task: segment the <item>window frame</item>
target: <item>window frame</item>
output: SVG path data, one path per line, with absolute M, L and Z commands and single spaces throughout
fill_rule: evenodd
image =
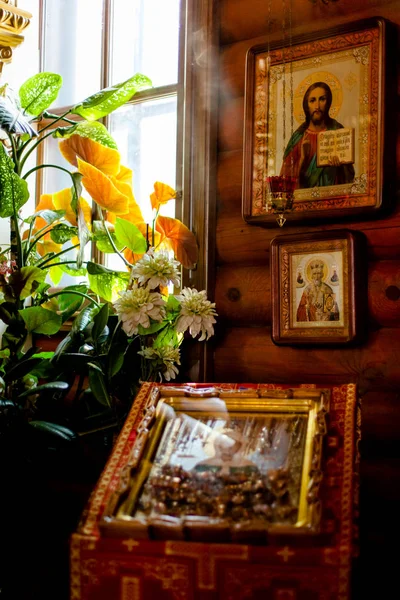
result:
M 178 79 L 177 84 L 158 87 L 136 93 L 126 104 L 135 104 L 177 95 L 176 217 L 192 230 L 196 237 L 199 248 L 199 259 L 195 269 L 183 272 L 182 285 L 207 290 L 208 297 L 213 298 L 215 291 L 215 246 L 217 179 L 216 171 L 217 159 L 217 132 L 218 96 L 216 83 L 218 76 L 219 11 L 217 0 L 181 0 Z M 109 86 L 112 36 L 112 10 L 113 0 L 104 0 L 103 7 L 102 61 L 101 88 Z M 195 366 L 191 373 L 192 378 L 199 381 L 212 380 L 213 352 L 212 343 L 194 345 L 188 349 Z M 40 47 L 44 49 L 44 13 L 47 0 L 40 0 L 39 15 L 39 33 Z M 104 256 L 93 244 L 91 256 L 98 262 L 104 263 Z M 36 182 L 36 198 L 40 198 L 42 177 L 38 176 Z M 53 114 L 61 114 L 67 110 L 69 106 L 52 109 Z M 40 145 L 37 160 L 43 160 L 44 148 Z M 44 51 L 40 51 L 40 71 L 44 66 Z M 108 126 L 107 116 L 102 122 Z M 77 116 L 73 116 L 77 121 L 82 120 Z
M 177 204 L 177 215 L 196 235 L 199 248 L 199 259 L 196 269 L 184 273 L 183 285 L 192 286 L 200 290 L 206 289 L 209 298 L 213 298 L 215 293 L 216 221 L 218 92 L 215 83 L 218 79 L 219 29 L 219 13 L 218 0 L 181 0 L 181 23 L 185 23 L 181 29 L 180 52 L 180 71 L 178 77 L 178 87 L 177 188 L 180 200 Z M 206 344 L 194 344 L 189 350 L 194 367 L 190 374 L 195 381 L 213 381 L 213 345 L 210 341 Z

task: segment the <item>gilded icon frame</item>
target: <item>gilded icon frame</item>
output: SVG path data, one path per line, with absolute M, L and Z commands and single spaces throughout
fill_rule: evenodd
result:
M 116 536 L 129 534 L 134 539 L 177 539 L 213 542 L 250 542 L 267 543 L 268 537 L 305 532 L 318 535 L 321 511 L 319 493 L 322 476 L 322 447 L 330 396 L 328 390 L 257 390 L 244 387 L 238 391 L 216 387 L 198 389 L 187 387 L 162 386 L 153 389 L 147 404 L 130 457 L 100 525 L 105 535 Z M 174 482 L 174 477 L 168 474 L 162 478 L 162 470 L 174 456 L 179 456 L 179 434 L 183 414 L 185 427 L 199 427 L 215 440 L 219 438 L 221 432 L 219 426 L 209 431 L 211 422 L 229 422 L 230 429 L 241 436 L 240 448 L 252 448 L 252 460 L 242 461 L 246 470 L 250 462 L 256 462 L 254 450 L 258 442 L 262 448 L 267 442 L 265 437 L 254 438 L 242 433 L 252 425 L 265 436 L 265 424 L 274 422 L 275 432 L 286 451 L 285 468 L 272 469 L 269 462 L 262 471 L 263 458 L 257 464 L 257 474 L 242 469 L 239 474 L 234 469 L 222 479 L 220 474 L 214 471 L 205 477 L 193 473 L 193 469 L 187 469 L 186 474 L 192 472 L 191 478 Z M 267 515 L 252 511 L 236 515 L 232 513 L 240 505 L 238 494 L 253 498 L 252 484 L 258 486 L 259 494 L 263 492 L 263 482 L 273 494 L 268 502 L 273 512 Z M 204 490 L 218 483 L 218 494 L 208 506 L 214 505 L 218 513 L 198 514 Z M 199 443 L 195 441 L 187 450 L 189 462 L 193 460 L 193 447 L 199 452 Z M 180 498 L 181 513 L 176 508 L 171 512 L 175 496 Z M 183 483 L 195 482 L 196 488 L 182 490 Z M 196 491 L 196 503 L 191 507 L 190 493 Z M 229 510 L 219 514 L 221 502 L 229 506 Z M 167 493 L 160 501 L 159 494 L 167 488 Z M 151 506 L 147 511 L 142 507 L 150 500 Z M 287 443 L 281 441 L 285 430 Z
M 271 241 L 272 340 L 279 345 L 350 345 L 364 341 L 366 333 L 365 326 L 365 318 L 367 299 L 367 278 L 362 254 L 365 250 L 365 238 L 360 232 L 339 230 L 334 231 L 278 236 Z
M 305 114 L 302 102 L 310 85 L 318 80 L 331 84 L 333 100 L 329 115 L 354 136 L 354 155 L 353 180 L 348 172 L 335 180 L 343 182 L 330 185 L 328 176 L 321 185 L 310 178 L 306 186 L 295 190 L 293 207 L 288 214 L 290 222 L 303 222 L 335 218 L 370 217 L 390 208 L 392 195 L 390 172 L 394 166 L 395 140 L 391 119 L 395 76 L 393 61 L 387 61 L 387 50 L 393 35 L 392 24 L 381 18 L 374 18 L 294 38 L 290 48 L 279 43 L 256 45 L 247 51 L 246 65 L 244 150 L 242 200 L 242 216 L 249 224 L 274 225 L 276 216 L 266 211 L 267 175 L 280 175 L 283 159 L 283 151 L 289 146 L 292 133 L 300 130 L 301 122 L 305 123 Z

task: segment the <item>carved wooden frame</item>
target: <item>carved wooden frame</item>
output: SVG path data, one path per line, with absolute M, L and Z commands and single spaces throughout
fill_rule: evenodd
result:
M 330 390 L 297 389 L 277 390 L 245 388 L 238 390 L 217 386 L 198 389 L 188 386 L 161 386 L 149 390 L 143 417 L 137 429 L 137 436 L 116 488 L 107 505 L 100 527 L 105 536 L 117 537 L 126 535 L 127 530 L 133 539 L 186 539 L 211 542 L 226 541 L 242 542 L 256 539 L 265 543 L 267 538 L 271 541 L 275 535 L 319 534 L 321 512 L 320 495 L 320 485 L 323 477 L 322 462 L 323 438 L 327 431 L 326 417 L 329 410 Z M 300 474 L 300 488 L 296 520 L 291 525 L 284 519 L 275 523 L 268 523 L 259 519 L 235 523 L 223 516 L 218 518 L 189 516 L 175 517 L 166 515 L 152 516 L 136 516 L 136 509 L 144 485 L 147 480 L 164 431 L 168 420 L 172 421 L 180 411 L 195 415 L 227 415 L 227 411 L 246 420 L 253 414 L 259 416 L 263 415 L 284 416 L 303 415 L 306 419 L 303 450 L 291 451 L 296 457 L 296 467 Z
M 301 83 L 305 85 L 307 78 L 313 83 L 312 77 L 332 64 L 340 72 L 341 61 L 346 60 L 357 69 L 358 93 L 355 113 L 347 116 L 357 127 L 356 145 L 357 149 L 356 176 L 352 183 L 296 189 L 293 209 L 288 213 L 290 221 L 306 221 L 318 219 L 375 215 L 376 211 L 390 207 L 391 194 L 389 173 L 394 164 L 395 137 L 389 129 L 394 127 L 390 118 L 394 80 L 394 61 L 388 61 L 386 52 L 393 30 L 390 23 L 381 18 L 374 18 L 319 32 L 294 38 L 290 48 L 272 43 L 269 52 L 271 69 L 268 83 L 266 61 L 268 49 L 266 44 L 251 47 L 248 51 L 246 64 L 245 114 L 242 208 L 243 218 L 249 223 L 265 225 L 275 224 L 275 215 L 265 212 L 266 192 L 267 158 L 274 163 L 277 176 L 282 162 L 282 131 L 278 131 L 281 107 L 278 99 L 267 102 L 267 93 L 278 79 L 286 78 L 286 130 L 288 134 L 286 145 L 290 137 L 289 124 L 291 120 L 290 81 L 293 72 L 306 74 Z M 304 116 L 299 98 L 295 95 L 294 111 L 297 121 Z M 299 96 L 306 90 L 296 81 L 294 87 Z M 339 93 L 343 94 L 342 84 L 337 77 Z M 347 102 L 347 110 L 354 105 Z M 352 82 L 347 80 L 346 85 L 351 87 Z M 339 122 L 342 117 L 338 108 Z M 285 66 L 287 75 L 282 74 Z M 298 127 L 296 122 L 293 131 Z
M 333 231 L 279 236 L 271 241 L 272 340 L 279 345 L 345 345 L 358 343 L 364 340 L 366 334 L 364 325 L 367 302 L 367 276 L 362 255 L 365 250 L 364 237 L 360 232 L 342 231 Z M 311 261 L 318 259 L 324 263 L 321 288 L 314 288 L 311 276 Z M 323 294 L 322 307 L 316 310 L 312 294 Z

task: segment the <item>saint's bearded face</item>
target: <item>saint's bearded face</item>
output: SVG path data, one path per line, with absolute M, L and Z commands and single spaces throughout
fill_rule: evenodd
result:
M 327 93 L 325 89 L 321 87 L 317 87 L 310 92 L 307 101 L 308 110 L 309 110 L 310 119 L 315 125 L 319 125 L 325 121 L 327 114 Z
M 322 282 L 324 266 L 323 262 L 319 261 L 314 261 L 316 262 L 311 263 L 310 267 L 311 271 L 311 276 L 313 281 L 316 285 L 320 285 Z

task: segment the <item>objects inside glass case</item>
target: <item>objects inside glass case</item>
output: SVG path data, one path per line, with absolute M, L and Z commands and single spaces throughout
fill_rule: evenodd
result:
M 325 418 L 328 408 L 328 394 L 310 390 L 286 391 L 285 398 L 267 397 L 255 390 L 225 391 L 216 388 L 198 391 L 187 387 L 183 395 L 182 388 L 163 387 L 155 389 L 146 407 L 129 460 L 103 519 L 102 528 L 113 535 L 128 529 L 132 537 L 162 539 L 195 539 L 200 530 L 203 537 L 207 531 L 209 541 L 218 541 L 222 530 L 228 540 L 236 539 L 238 532 L 276 531 L 285 533 L 303 530 L 317 531 L 319 522 L 319 485 L 322 477 L 321 466 L 322 438 L 326 430 Z

